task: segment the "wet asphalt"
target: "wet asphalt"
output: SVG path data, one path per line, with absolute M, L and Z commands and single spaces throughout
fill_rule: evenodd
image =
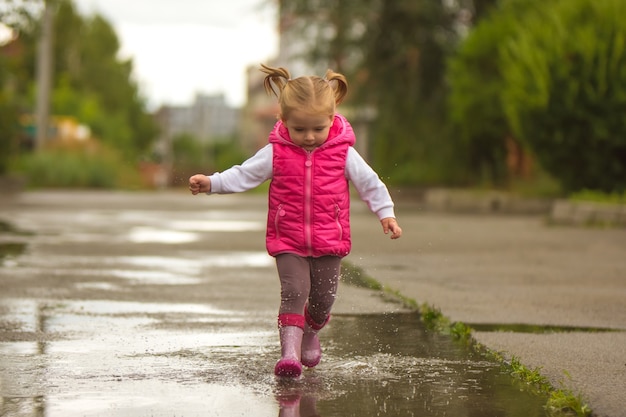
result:
M 15 228 L 0 234 L 4 255 L 0 269 L 0 367 L 1 415 L 212 415 L 219 416 L 252 415 L 544 415 L 538 410 L 502 411 L 495 397 L 514 404 L 494 365 L 461 353 L 425 355 L 423 351 L 395 352 L 407 330 L 396 324 L 409 320 L 412 329 L 420 325 L 404 307 L 373 291 L 342 285 L 327 335 L 325 361 L 295 384 L 277 382 L 272 373 L 278 347 L 275 325 L 278 289 L 273 260 L 264 253 L 265 196 L 260 195 L 196 196 L 176 191 L 154 193 L 28 192 L 0 202 L 0 219 Z M 623 405 L 626 391 L 626 233 L 622 230 L 549 227 L 540 216 L 456 215 L 426 212 L 417 202 L 398 200 L 397 214 L 405 235 L 391 242 L 361 202 L 353 205 L 353 253 L 346 259 L 389 287 L 418 302 L 435 306 L 451 319 L 476 327 L 473 336 L 479 343 L 540 370 L 554 384 L 581 394 L 597 416 L 626 417 Z M 434 335 L 420 336 L 421 346 L 431 346 L 430 351 L 456 351 Z M 383 337 L 359 333 L 358 329 L 390 328 L 397 333 Z M 509 324 L 535 325 L 535 331 L 499 331 L 492 331 Z M 413 379 L 408 393 L 395 384 L 403 372 Z M 354 349 L 364 340 L 387 341 L 372 348 Z M 538 333 L 536 329 L 550 325 L 566 330 Z M 448 375 L 480 374 L 482 378 L 464 377 L 461 383 Z M 366 404 L 370 414 L 348 405 Z M 403 401 L 392 394 L 403 391 Z

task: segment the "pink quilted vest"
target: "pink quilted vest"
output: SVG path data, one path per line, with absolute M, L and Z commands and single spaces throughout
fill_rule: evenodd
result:
M 322 257 L 326 255 L 345 256 L 351 251 L 350 222 L 350 195 L 345 170 L 348 149 L 355 143 L 355 136 L 351 126 L 343 116 L 337 114 L 326 142 L 310 153 L 291 142 L 287 129 L 281 121 L 277 122 L 268 139 L 273 146 L 273 173 L 269 193 L 269 203 L 266 242 L 268 253 L 273 256 L 283 253 L 292 253 L 302 256 Z

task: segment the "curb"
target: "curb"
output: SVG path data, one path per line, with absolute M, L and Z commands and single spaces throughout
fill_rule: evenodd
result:
M 626 227 L 626 205 L 622 204 L 599 203 L 589 202 L 574 202 L 566 200 L 555 200 L 550 215 L 550 221 L 557 224 L 583 226 L 614 227 Z

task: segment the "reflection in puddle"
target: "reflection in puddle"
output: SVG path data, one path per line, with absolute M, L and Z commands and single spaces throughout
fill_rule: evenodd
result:
M 161 229 L 146 227 L 133 227 L 128 234 L 128 241 L 135 243 L 154 243 L 177 244 L 194 242 L 199 240 L 199 236 L 195 233 L 175 231 L 173 230 Z
M 117 285 L 105 282 L 85 282 L 81 283 L 74 284 L 77 289 L 88 290 L 113 291 L 122 291 L 123 288 Z
M 244 267 L 269 267 L 274 265 L 274 259 L 264 251 L 248 252 L 239 252 L 235 251 L 223 252 L 208 251 L 201 254 L 191 254 L 186 258 L 180 257 L 146 256 L 124 257 L 119 257 L 112 260 L 114 262 L 118 262 L 130 265 L 163 269 L 163 268 L 180 273 L 182 271 L 186 273 L 197 273 L 204 267 L 225 267 L 227 268 L 235 266 Z
M 275 278 L 273 259 L 264 252 L 205 252 L 197 242 L 232 232 L 263 230 L 263 214 L 246 212 L 242 222 L 234 217 L 241 213 L 211 211 L 193 214 L 170 211 L 113 210 L 78 213 L 71 207 L 64 211 L 20 213 L 21 222 L 39 230 L 29 251 L 19 256 L 19 264 L 2 266 L 2 284 L 12 289 L 0 297 L 0 416 L 32 416 L 232 416 L 239 415 L 272 416 L 418 416 L 545 417 L 545 399 L 531 395 L 494 364 L 439 335 L 427 332 L 415 314 L 335 316 L 321 334 L 324 350 L 323 362 L 297 380 L 279 380 L 272 374 L 279 352 L 274 307 L 263 311 L 265 292 L 273 291 L 264 281 L 267 271 L 253 268 L 272 268 L 270 279 Z M 193 301 L 212 299 L 223 309 Z M 260 301 L 250 304 L 241 301 L 251 294 Z M 123 245 L 129 241 L 148 245 Z M 76 287 L 90 291 L 76 294 Z M 133 302 L 137 299 L 163 302 Z M 200 285 L 167 286 L 184 283 Z M 81 300 L 72 297 L 97 298 Z
M 119 284 L 105 282 L 109 278 L 126 279 L 130 285 L 195 285 L 210 281 L 215 274 L 207 270 L 215 268 L 223 269 L 244 268 L 274 268 L 274 259 L 264 251 L 236 252 L 238 251 L 222 252 L 208 251 L 204 252 L 186 251 L 176 257 L 168 256 L 111 256 L 107 257 L 79 255 L 58 255 L 44 259 L 37 257 L 21 258 L 19 264 L 3 266 L 16 268 L 13 272 L 14 277 L 19 275 L 30 276 L 34 273 L 32 268 L 37 267 L 50 276 L 78 277 L 90 279 L 89 277 L 102 277 L 96 282 L 79 282 L 74 284 L 76 288 L 97 290 L 118 291 L 124 289 Z
M 325 358 L 314 376 L 324 382 L 319 391 L 308 386 L 306 372 L 302 387 L 291 387 L 291 393 L 317 398 L 316 408 L 320 416 L 352 415 L 357 416 L 454 416 L 479 415 L 483 417 L 494 416 L 517 416 L 522 417 L 545 416 L 545 398 L 536 396 L 513 383 L 508 375 L 500 370 L 500 366 L 487 360 L 463 346 L 452 343 L 450 338 L 427 332 L 416 314 L 390 314 L 380 315 L 345 317 L 336 317 L 329 328 L 326 340 Z M 304 403 L 310 405 L 310 399 Z
M 153 416 L 276 416 L 275 405 L 270 399 L 262 400 L 238 386 L 207 385 L 201 394 L 192 387 L 172 381 L 160 381 L 156 382 L 144 381 L 139 389 L 137 381 L 127 380 L 118 380 L 109 391 L 91 393 L 90 398 L 84 398 L 77 394 L 68 393 L 51 396 L 46 401 L 52 405 L 47 410 L 46 416 L 113 416 L 120 417 Z M 161 400 L 158 394 L 166 396 L 167 402 Z
M 242 316 L 245 314 L 236 312 L 218 309 L 206 304 L 155 303 L 127 302 L 100 300 L 87 300 L 85 301 L 72 301 L 66 302 L 56 308 L 56 311 L 71 312 L 75 314 L 108 315 L 149 314 L 168 314 L 168 313 L 209 315 L 230 316 Z
M 137 281 L 138 284 L 172 285 L 191 285 L 200 283 L 202 280 L 198 278 L 193 278 L 185 277 L 180 274 L 172 273 L 164 271 L 129 270 L 110 270 L 106 273 L 112 277 L 127 279 L 133 281 Z
M 178 220 L 168 222 L 161 227 L 139 226 L 131 228 L 128 234 L 128 241 L 135 243 L 154 243 L 177 244 L 196 242 L 200 239 L 199 232 L 239 232 L 260 231 L 264 230 L 265 225 L 261 222 L 255 221 L 246 221 L 224 220 L 216 221 L 198 220 L 192 221 Z
M 202 232 L 236 232 L 257 231 L 261 231 L 265 230 L 265 225 L 263 222 L 255 221 L 225 220 L 206 220 L 184 221 L 180 220 L 167 223 L 170 228 L 178 230 Z
M 16 401 L 18 391 L 25 406 L 27 399 L 21 387 L 31 387 L 30 405 L 35 396 L 45 395 L 45 416 L 207 415 L 208 410 L 220 410 L 216 415 L 307 416 L 313 411 L 319 416 L 419 416 L 544 417 L 545 398 L 534 396 L 522 386 L 515 385 L 499 366 L 443 336 L 427 332 L 416 314 L 397 314 L 350 316 L 336 315 L 321 335 L 324 351 L 322 363 L 296 380 L 277 379 L 273 375 L 273 366 L 279 353 L 273 312 L 250 321 L 246 312 L 224 310 L 200 304 L 146 303 L 85 300 L 47 305 L 36 310 L 43 317 L 33 321 L 45 322 L 44 330 L 60 336 L 47 342 L 46 350 L 38 350 L 36 342 L 0 342 L 0 375 L 4 401 Z M 31 302 L 11 299 L 11 311 L 33 311 Z
M 24 356 L 35 355 L 39 353 L 39 350 L 37 342 L 19 341 L 21 342 L 0 343 L 0 354 L 5 355 L 15 355 Z
M 24 252 L 26 245 L 23 243 L 0 243 L 0 266 L 10 267 L 16 265 L 15 258 L 22 254 Z

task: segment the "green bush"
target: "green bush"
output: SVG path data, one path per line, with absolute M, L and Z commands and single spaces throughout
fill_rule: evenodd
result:
M 517 16 L 512 13 L 507 14 L 500 12 L 497 18 L 485 20 L 473 29 L 470 36 L 460 46 L 456 54 L 450 59 L 447 74 L 450 86 L 448 101 L 449 117 L 455 133 L 455 139 L 458 144 L 458 151 L 463 153 L 464 158 L 460 158 L 469 177 L 474 184 L 501 185 L 510 179 L 506 160 L 507 155 L 506 138 L 512 136 L 499 98 L 503 87 L 503 81 L 497 55 L 501 40 L 511 36 Z
M 74 148 L 69 149 L 60 148 L 56 149 L 49 149 L 22 156 L 17 161 L 14 170 L 26 177 L 29 187 L 36 188 L 99 188 L 103 189 L 126 188 L 137 188 L 141 186 L 141 180 L 138 171 L 128 163 L 124 161 L 113 151 L 106 149 L 91 150 Z
M 173 160 L 173 176 L 172 181 L 173 185 L 186 184 L 190 175 L 200 173 L 211 174 L 215 172 L 220 172 L 234 165 L 240 164 L 251 156 L 242 152 L 236 137 L 213 138 L 214 141 L 210 143 L 204 143 L 191 134 L 182 134 L 173 138 L 172 144 Z
M 620 193 L 616 192 L 610 193 L 605 193 L 597 191 L 589 190 L 584 190 L 577 192 L 570 195 L 569 198 L 572 201 L 583 201 L 604 203 L 615 204 L 626 204 L 626 192 Z
M 504 83 L 502 101 L 508 122 L 514 133 L 531 147 L 542 166 L 560 182 L 566 192 L 589 189 L 611 192 L 622 192 L 626 187 L 626 79 L 626 5 L 623 0 L 553 0 L 520 16 L 514 36 L 502 42 L 500 60 Z

